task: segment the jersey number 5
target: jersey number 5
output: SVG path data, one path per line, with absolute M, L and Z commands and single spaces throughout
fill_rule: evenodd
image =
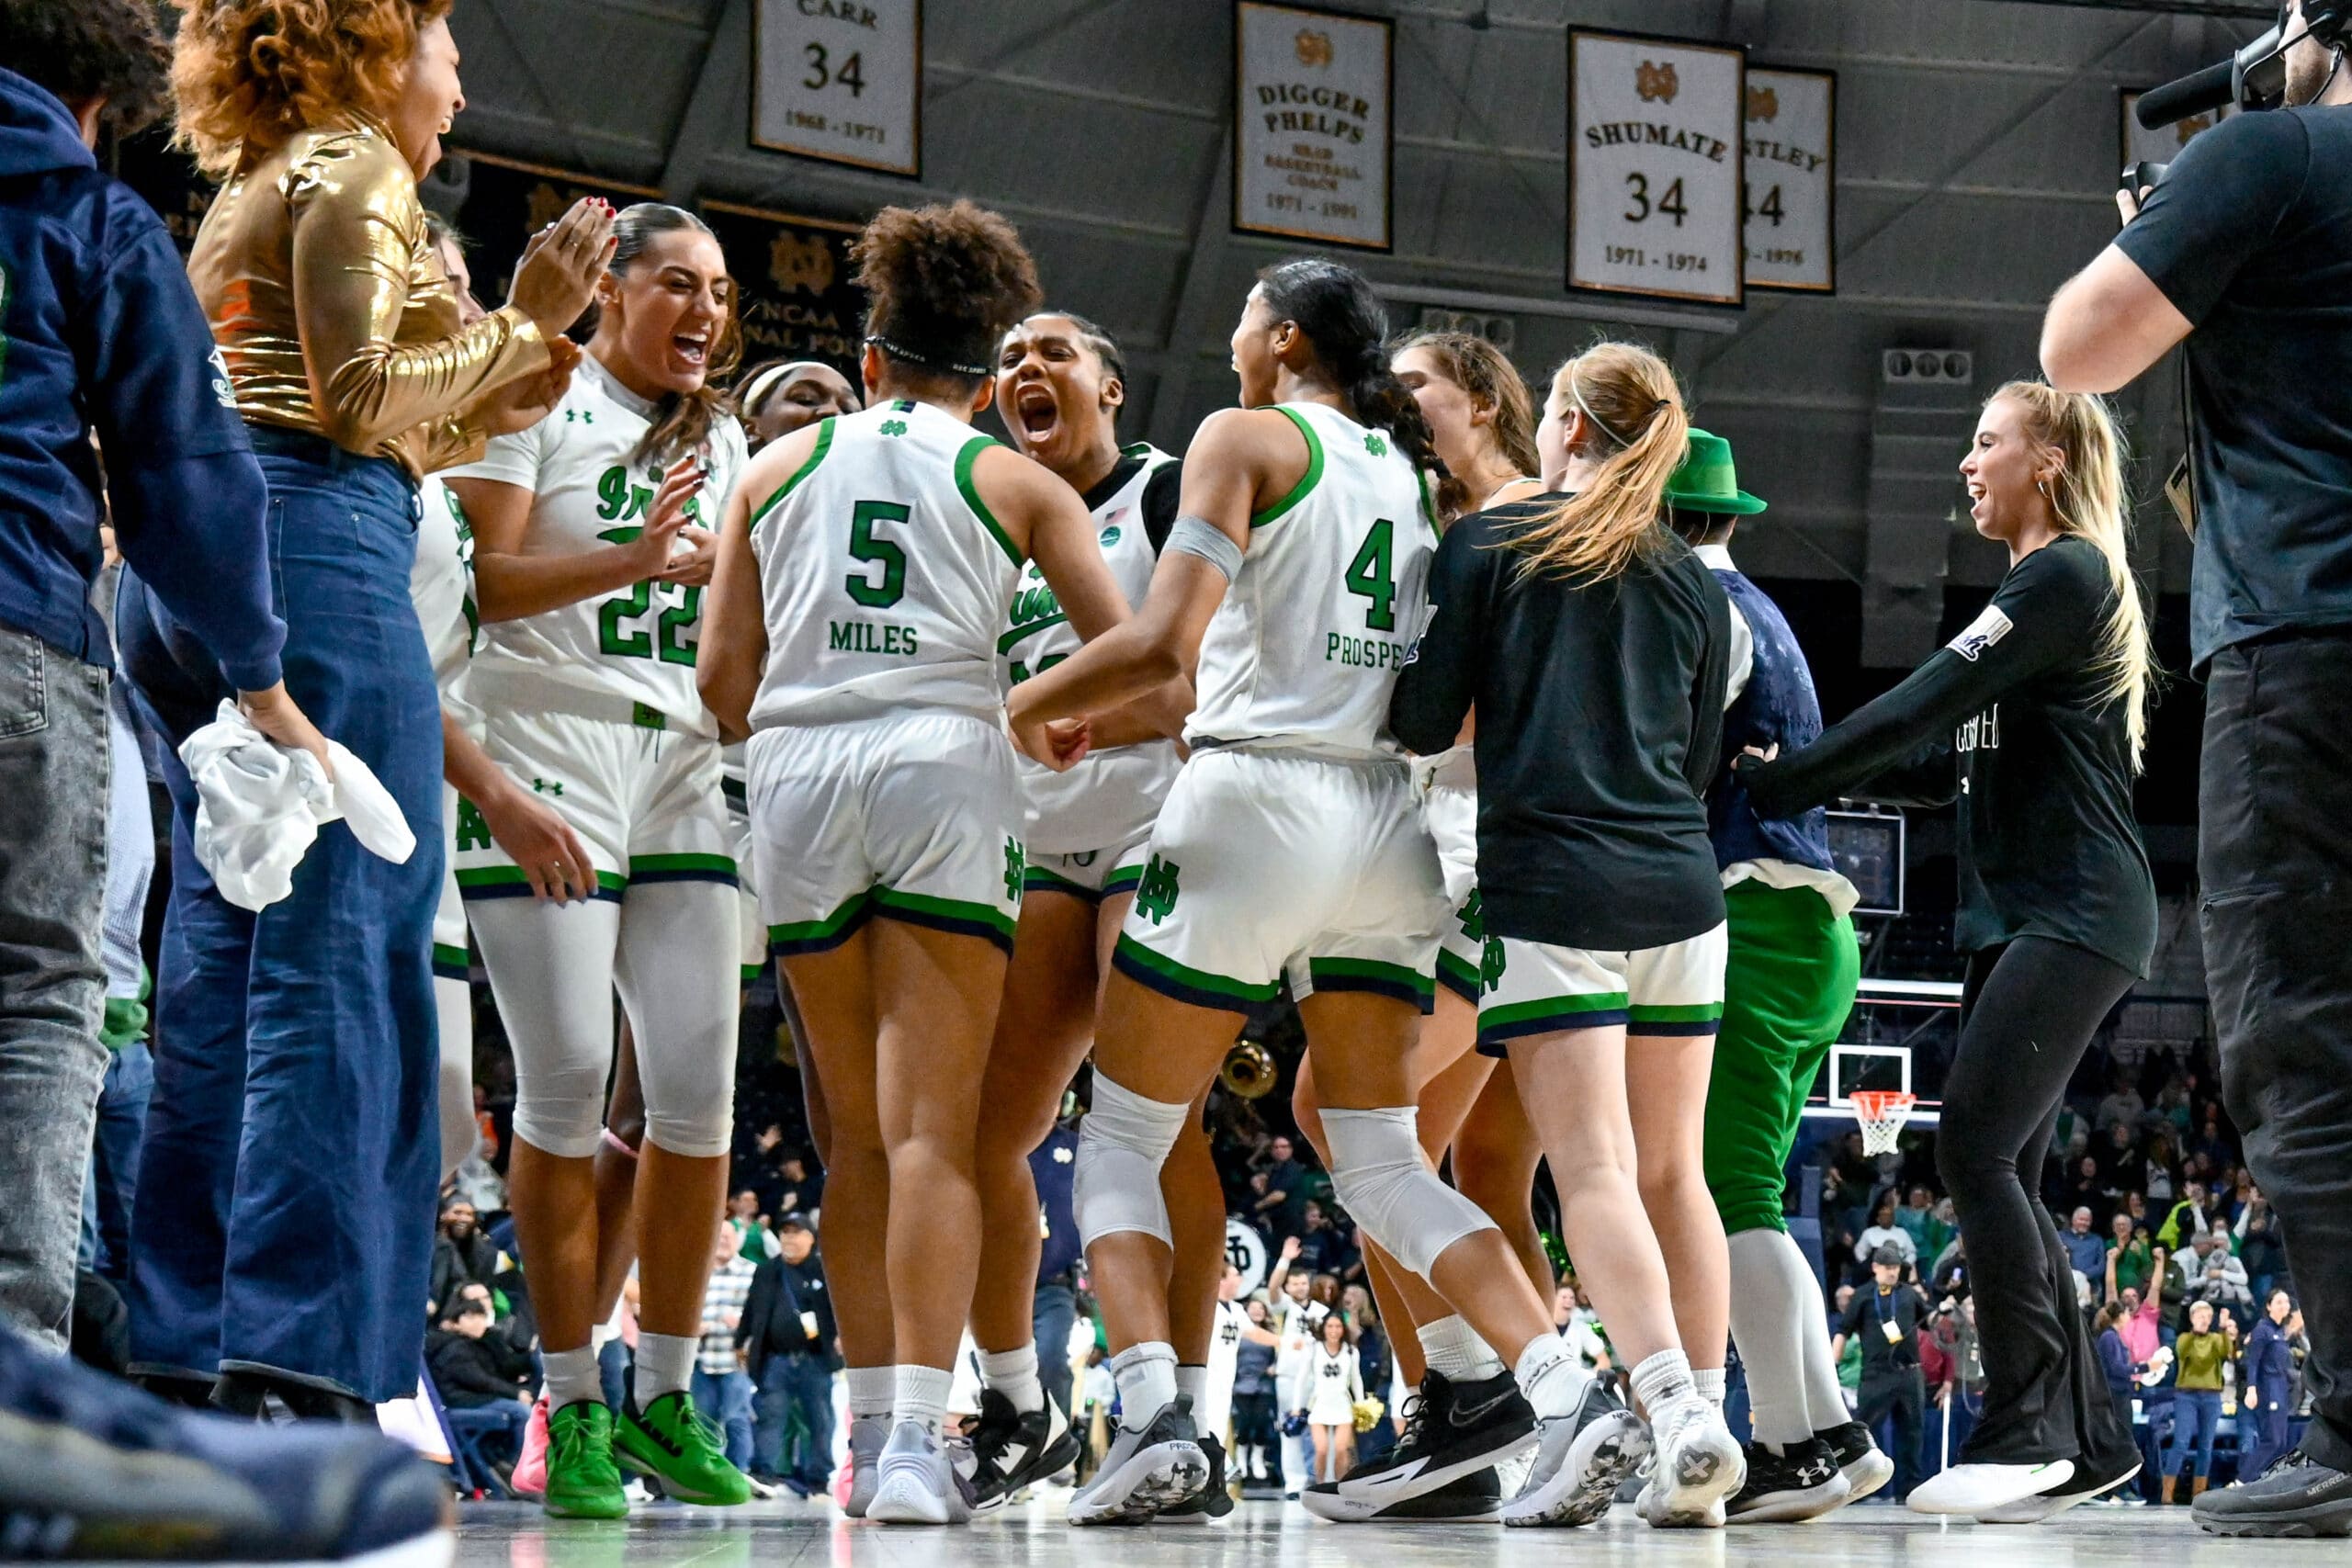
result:
M 1375 520 L 1347 570 L 1344 580 L 1347 592 L 1366 598 L 1365 624 L 1370 630 L 1388 632 L 1396 628 L 1395 603 L 1396 592 L 1393 573 L 1393 523 L 1387 519 Z
M 903 597 L 907 560 L 903 546 L 888 538 L 876 536 L 874 531 L 876 524 L 903 524 L 909 520 L 911 508 L 903 504 L 874 501 L 857 502 L 851 524 L 849 555 L 867 567 L 849 573 L 844 581 L 852 600 L 868 608 L 882 609 L 895 604 Z M 883 568 L 878 582 L 870 574 L 871 565 L 877 563 Z

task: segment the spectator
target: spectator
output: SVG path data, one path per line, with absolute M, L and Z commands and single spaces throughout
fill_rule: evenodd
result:
M 2154 1262 L 2150 1241 L 2144 1228 L 2135 1226 L 2128 1213 L 2118 1213 L 2111 1221 L 2109 1236 L 2104 1245 L 2107 1253 L 2106 1270 L 2109 1299 L 2118 1299 L 2123 1290 L 2138 1290 L 2145 1286 L 2153 1272 Z
M 2102 1129 L 2123 1128 L 2128 1138 L 2134 1135 L 2146 1109 L 2145 1102 L 2132 1083 L 2127 1070 L 2119 1066 L 2113 1073 L 2111 1091 L 2098 1103 L 2094 1119 Z
M 2161 1453 L 2162 1501 L 2175 1503 L 2177 1483 L 2186 1457 L 2193 1465 L 2192 1499 L 2207 1489 L 2221 1406 L 2224 1368 L 2233 1353 L 2226 1336 L 2214 1330 L 2214 1307 L 2199 1299 L 2188 1307 L 2188 1327 L 2179 1335 L 2173 1348 L 2176 1363 L 2173 1430 Z
M 1918 1258 L 1915 1243 L 1908 1232 L 1897 1224 L 1894 1218 L 1895 1199 L 1892 1191 L 1880 1196 L 1872 1207 L 1871 1224 L 1863 1230 L 1853 1249 L 1856 1263 L 1871 1268 L 1883 1249 L 1893 1248 L 1900 1262 L 1905 1269 L 1915 1269 Z
M 707 1414 L 724 1433 L 727 1461 L 740 1471 L 748 1471 L 752 1463 L 753 1385 L 744 1365 L 749 1356 L 737 1343 L 755 1269 L 741 1254 L 737 1228 L 723 1219 L 714 1229 L 714 1267 L 705 1292 L 701 1318 L 701 1341 L 693 1379 L 694 1407 Z
M 427 1337 L 424 1358 L 435 1387 L 456 1428 L 498 1435 L 507 1460 L 518 1458 L 531 1409 L 523 1388 L 532 1371 L 528 1354 L 513 1349 L 500 1336 L 490 1333 L 492 1313 L 484 1294 L 469 1293 L 459 1298 Z
M 2286 1328 L 2294 1311 L 2291 1297 L 2283 1290 L 2268 1293 L 2266 1312 L 2246 1340 L 2243 1355 L 2243 1396 L 2239 1425 L 2238 1479 L 2254 1481 L 2290 1448 L 2295 1361 Z
M 737 1192 L 729 1202 L 729 1223 L 739 1237 L 739 1251 L 745 1260 L 756 1266 L 777 1255 L 778 1249 L 776 1239 L 770 1231 L 760 1207 L 760 1197 L 756 1190 L 747 1188 Z
M 2218 1224 L 2200 1240 L 2203 1244 L 2197 1249 L 2200 1262 L 2196 1277 L 2187 1283 L 2189 1298 L 2210 1303 L 2219 1311 L 2234 1308 L 2251 1316 L 2254 1303 L 2245 1267 L 2232 1250 L 2232 1233 L 2225 1225 Z
M 2287 1259 L 2279 1236 L 2275 1216 L 2258 1189 L 2252 1190 L 2233 1225 L 2237 1255 L 2244 1267 L 2255 1299 L 2267 1302 L 2278 1279 L 2287 1272 Z
M 820 1263 L 816 1257 L 814 1223 L 808 1215 L 788 1213 L 776 1227 L 777 1254 L 756 1266 L 736 1337 L 746 1352 L 745 1367 L 756 1388 L 752 1474 L 778 1480 L 803 1497 L 822 1495 L 831 1476 L 832 1382 L 839 1363 Z M 790 1454 L 784 1448 L 788 1435 L 798 1438 Z
M 1857 1292 L 1844 1312 L 1833 1347 L 1833 1357 L 1842 1355 L 1848 1343 L 1860 1344 L 1862 1363 L 1857 1418 L 1875 1431 L 1882 1421 L 1891 1421 L 1893 1440 L 1887 1450 L 1897 1465 L 1893 1495 L 1899 1503 L 1921 1478 L 1925 1393 L 1918 1347 L 1918 1332 L 1924 1303 L 1917 1289 L 1903 1282 L 1907 1261 L 1897 1246 L 1884 1245 L 1871 1258 L 1873 1284 Z
M 2128 1316 L 2124 1303 L 2113 1300 L 2101 1309 L 2095 1322 L 2096 1342 L 2108 1391 L 2120 1420 L 2127 1427 L 2132 1424 L 2135 1361 L 2121 1328 Z
M 1244 1305 L 1247 1321 L 1237 1353 L 1233 1411 L 1236 1471 L 1243 1485 L 1282 1481 L 1276 1423 L 1278 1400 L 1274 1366 L 1279 1342 L 1268 1305 L 1254 1295 Z
M 497 1273 L 498 1247 L 487 1234 L 478 1228 L 474 1207 L 460 1200 L 453 1200 L 442 1209 L 429 1278 L 428 1322 L 437 1318 L 458 1296 L 463 1286 L 471 1283 L 490 1288 Z
M 1555 1328 L 1567 1342 L 1579 1365 L 1588 1371 L 1605 1371 L 1611 1366 L 1607 1343 L 1599 1329 L 1597 1317 L 1573 1285 L 1564 1283 L 1555 1291 L 1554 1313 Z
M 2191 1146 L 2191 1154 L 2208 1159 L 2217 1166 L 2233 1164 L 2238 1160 L 2239 1151 L 2235 1139 L 2227 1132 L 2221 1109 L 2215 1106 L 2206 1109 L 2200 1134 Z
M 1303 1228 L 1306 1172 L 1295 1158 L 1292 1139 L 1278 1134 L 1270 1141 L 1264 1170 L 1265 1189 L 1253 1202 L 1253 1216 L 1273 1239 L 1281 1241 L 1298 1235 Z
M 800 1154 L 789 1154 L 782 1159 L 777 1168 L 780 1190 L 769 1212 L 780 1213 L 797 1211 L 812 1214 L 821 1207 L 824 1189 L 824 1179 L 821 1170 L 812 1168 L 809 1161 Z
M 1939 1223 L 1934 1211 L 1934 1202 L 1928 1189 L 1921 1184 L 1910 1188 L 1907 1201 L 1895 1211 L 1895 1221 L 1912 1239 L 1914 1258 L 1932 1258 L 1939 1253 L 1947 1235 L 1939 1234 Z
M 2104 1281 L 2108 1249 L 2105 1239 L 2094 1231 L 2092 1209 L 2080 1205 L 2073 1212 L 2069 1224 L 2061 1234 L 2061 1244 L 2075 1271 L 2086 1280 Z
M 2086 1154 L 2075 1161 L 2071 1179 L 2044 1190 L 2053 1213 L 2071 1213 L 2075 1207 L 2088 1207 L 2097 1213 L 2119 1207 L 2116 1195 L 2110 1193 L 2098 1159 Z
M 0 276 L 6 276 L 6 373 L 0 387 L 0 704 L 8 736 L 0 783 L 10 807 L 0 826 L 0 906 L 11 917 L 0 981 L 0 1123 L 8 1127 L 0 1175 L 0 1319 L 50 1351 L 64 1348 L 96 1109 L 109 1055 L 100 1037 L 107 986 L 100 945 L 109 795 L 108 636 L 89 598 L 103 558 L 99 524 L 110 503 L 120 550 L 194 633 L 215 684 L 243 690 L 252 716 L 274 738 L 324 750 L 280 682 L 284 626 L 272 612 L 263 483 L 198 303 L 164 223 L 130 188 L 100 172 L 93 152 L 102 129 L 136 132 L 165 107 L 164 53 L 151 7 L 126 0 L 18 0 L 0 15 Z
M 2144 1297 L 2137 1288 L 2126 1287 L 2120 1291 L 2118 1301 L 2121 1313 L 2117 1327 L 2130 1356 L 2135 1376 L 2148 1364 L 2162 1343 L 2157 1298 L 2153 1293 Z
M 2099 1169 L 2105 1190 L 2111 1200 L 2120 1201 L 2127 1193 L 2146 1191 L 2147 1159 L 2140 1145 L 2136 1130 L 2127 1123 L 2116 1122 L 2107 1125 L 2107 1145 L 2099 1153 Z
M 1357 1248 L 1345 1231 L 1333 1223 L 1324 1203 L 1310 1198 L 1301 1205 L 1302 1222 L 1298 1238 L 1301 1245 L 1295 1266 L 1319 1275 L 1333 1275 L 1346 1280 L 1362 1274 L 1362 1262 Z
M 2163 1224 L 2156 1231 L 2156 1239 L 2178 1254 L 2184 1244 L 2210 1230 L 2213 1223 L 2207 1189 L 2200 1180 L 2189 1180 L 2186 1184 L 2179 1201 L 2171 1206 Z
M 1930 1274 L 1928 1288 L 1937 1301 L 1947 1299 L 1964 1300 L 1971 1294 L 1967 1280 L 1967 1262 L 1964 1237 L 1955 1234 L 1951 1243 L 1936 1261 Z

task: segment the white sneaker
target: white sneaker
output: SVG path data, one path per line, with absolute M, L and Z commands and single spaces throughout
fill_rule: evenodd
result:
M 919 1421 L 899 1422 L 880 1454 L 876 1469 L 876 1484 L 864 1517 L 880 1523 L 942 1525 L 967 1522 L 970 1517 L 972 1500 L 968 1481 L 957 1472 L 944 1442 Z
M 1210 1461 L 1195 1438 L 1189 1399 L 1181 1394 L 1138 1431 L 1121 1425 L 1093 1482 L 1071 1498 L 1068 1517 L 1072 1526 L 1143 1523 L 1193 1498 L 1209 1483 Z
M 851 1518 L 865 1518 L 875 1494 L 878 1461 L 890 1435 L 889 1420 L 882 1417 L 858 1417 L 851 1422 L 848 1445 L 852 1476 L 850 1494 L 842 1510 Z
M 2075 1466 L 2070 1459 L 2035 1464 L 1964 1463 L 1946 1469 L 1913 1488 L 1906 1502 L 1911 1510 L 1924 1514 L 1978 1516 L 1999 1509 L 2061 1486 L 2072 1477 Z
M 1657 1460 L 1652 1486 L 1657 1494 L 1654 1506 L 1645 1496 L 1643 1517 L 1655 1528 L 1721 1529 L 1726 1520 L 1725 1500 L 1739 1490 L 1746 1479 L 1745 1454 L 1717 1409 L 1704 1399 L 1694 1398 L 1669 1405 L 1653 1424 Z
M 2109 1479 L 2094 1479 L 2076 1474 L 2054 1488 L 1976 1515 L 1977 1521 L 1987 1524 L 2038 1523 L 2077 1506 L 2107 1497 L 2138 1476 L 2143 1464 L 2134 1461 L 2128 1470 Z
M 1650 1448 L 1650 1432 L 1641 1419 L 1620 1403 L 1607 1382 L 1592 1377 L 1573 1413 L 1538 1420 L 1536 1453 L 1522 1488 L 1500 1510 L 1505 1525 L 1521 1527 L 1589 1524 L 1606 1516 L 1620 1485 L 1631 1475 Z

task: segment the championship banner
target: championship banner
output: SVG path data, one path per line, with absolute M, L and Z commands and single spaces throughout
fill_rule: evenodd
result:
M 2189 116 L 2173 124 L 2149 130 L 2140 126 L 2134 117 L 2136 106 L 2143 92 L 2126 89 L 2120 93 L 2120 159 L 2117 172 L 2143 163 L 2168 164 L 2194 136 L 2235 111 L 2232 105 Z
M 465 167 L 458 186 L 461 193 L 451 217 L 467 243 L 467 260 L 476 299 L 494 309 L 507 299 L 514 267 L 529 237 L 558 219 L 582 197 L 602 197 L 618 208 L 659 198 L 659 192 L 650 188 L 584 177 L 558 169 L 476 152 L 453 151 L 451 159 L 463 158 Z M 427 206 L 447 210 L 445 174 L 453 172 L 448 162 L 430 175 L 419 192 Z
M 1834 73 L 1752 68 L 1747 72 L 1745 154 L 1745 281 L 1749 288 L 1835 292 Z
M 1270 234 L 1381 252 L 1391 249 L 1393 22 L 1249 0 L 1237 0 L 1235 29 L 1236 84 L 1232 226 L 1236 231 Z
M 811 359 L 829 362 L 856 386 L 866 300 L 855 285 L 848 251 L 859 231 L 854 226 L 707 200 L 699 212 L 719 240 L 737 286 L 740 321 L 744 339 L 742 364 L 746 370 L 765 361 Z
M 753 69 L 751 143 L 769 150 L 913 177 L 921 175 L 922 0 L 757 0 L 753 15 Z
M 1568 288 L 1737 307 L 1744 301 L 1743 204 L 1745 57 L 1739 49 L 1668 39 L 1576 31 L 1569 33 Z

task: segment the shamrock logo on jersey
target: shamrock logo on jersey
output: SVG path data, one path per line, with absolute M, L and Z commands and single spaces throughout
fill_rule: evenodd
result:
M 1372 457 L 1385 457 L 1388 449 L 1386 444 L 1379 433 L 1374 432 L 1366 434 L 1364 441 L 1365 449 Z
M 1149 861 L 1136 892 L 1135 908 L 1158 925 L 1171 912 L 1179 896 L 1178 884 L 1180 866 L 1154 853 Z
M 1004 881 L 1007 900 L 1016 904 L 1020 902 L 1025 877 L 1025 849 L 1020 842 L 1009 837 L 1005 840 L 1004 852 L 1005 865 Z
M 891 419 L 884 422 L 879 428 L 881 434 L 887 436 L 899 436 L 906 434 L 908 427 L 903 420 Z

